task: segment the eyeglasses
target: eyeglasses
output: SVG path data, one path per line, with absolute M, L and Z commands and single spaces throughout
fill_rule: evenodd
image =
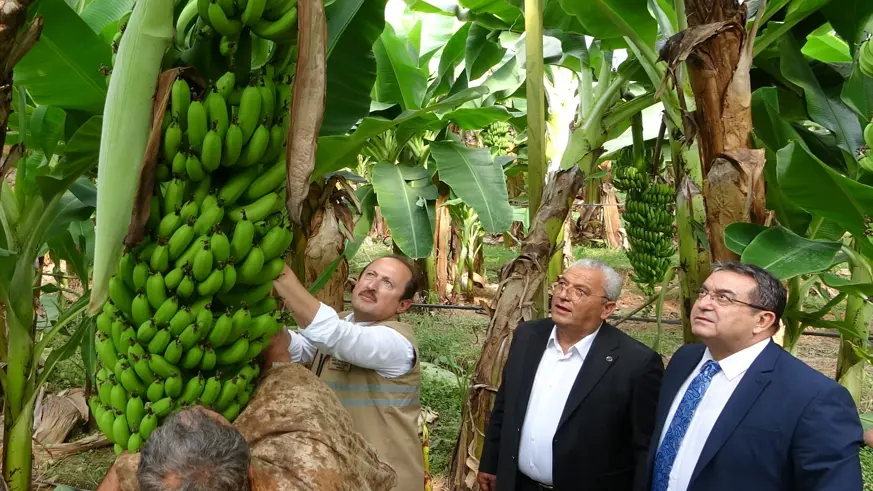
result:
M 601 295 L 593 295 L 586 292 L 581 288 L 570 285 L 565 281 L 560 279 L 552 284 L 547 292 L 553 296 L 560 294 L 563 292 L 570 302 L 575 302 L 582 298 L 589 297 L 593 297 L 606 299 L 608 302 L 609 298 Z
M 708 296 L 718 305 L 724 307 L 734 304 L 740 304 L 763 311 L 771 311 L 771 309 L 752 303 L 747 302 L 736 299 L 724 292 L 711 292 L 705 288 L 702 287 L 698 289 L 698 299 L 701 300 L 707 296 Z

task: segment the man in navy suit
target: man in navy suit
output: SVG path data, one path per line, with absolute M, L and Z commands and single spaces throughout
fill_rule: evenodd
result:
M 786 306 L 786 291 L 782 284 L 763 269 L 753 265 L 731 262 L 717 265 L 712 274 L 703 284 L 691 313 L 692 330 L 704 343 L 684 346 L 677 351 L 665 371 L 649 456 L 652 491 L 860 491 L 862 487 L 859 451 L 862 440 L 862 429 L 856 407 L 847 390 L 798 360 L 771 341 Z

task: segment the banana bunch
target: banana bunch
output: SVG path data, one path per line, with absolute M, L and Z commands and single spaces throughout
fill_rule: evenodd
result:
M 296 43 L 297 11 L 297 0 L 191 0 L 191 4 L 196 5 L 196 14 L 204 25 L 209 26 L 229 43 L 239 36 L 245 27 L 258 36 L 279 43 Z M 185 20 L 190 22 L 190 18 L 186 16 Z
M 514 138 L 512 126 L 509 123 L 501 121 L 496 121 L 481 131 L 479 135 L 484 145 L 490 148 L 500 155 L 506 155 L 514 148 Z
M 873 122 L 870 122 L 865 126 L 863 134 L 866 145 L 859 148 L 857 154 L 856 154 L 859 165 L 867 171 L 873 173 Z
M 626 194 L 625 209 L 623 216 L 630 247 L 627 255 L 634 269 L 633 280 L 647 292 L 654 290 L 654 285 L 660 282 L 671 263 L 671 258 L 675 252 L 673 245 L 673 216 L 674 190 L 666 183 L 652 183 L 644 172 L 632 163 L 628 153 L 624 152 L 615 162 L 613 181 L 616 188 Z
M 284 152 L 290 91 L 289 82 L 268 65 L 239 88 L 233 72 L 227 72 L 200 94 L 183 79 L 175 80 L 165 114 L 146 238 L 136 247 L 125 252 L 109 285 L 109 298 L 97 320 L 96 349 L 102 366 L 98 375 L 98 396 L 89 401 L 99 426 L 118 451 L 136 452 L 168 413 L 197 403 L 214 409 L 232 421 L 249 402 L 259 370 L 253 361 L 288 320 L 271 294 L 273 281 L 281 274 L 293 237 L 286 209 Z
M 862 73 L 868 77 L 873 78 L 873 43 L 869 38 L 859 46 L 859 67 Z M 867 145 L 870 145 L 869 140 Z

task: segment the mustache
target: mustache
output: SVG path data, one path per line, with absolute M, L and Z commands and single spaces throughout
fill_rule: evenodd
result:
M 364 296 L 364 295 L 368 296 L 373 299 L 377 298 L 376 297 L 376 293 L 375 290 L 364 290 L 359 293 L 359 295 Z

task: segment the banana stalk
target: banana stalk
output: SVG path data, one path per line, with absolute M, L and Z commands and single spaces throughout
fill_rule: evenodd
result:
M 152 105 L 164 53 L 173 37 L 173 14 L 174 2 L 170 0 L 141 0 L 134 8 L 119 47 L 105 105 L 98 167 L 95 256 L 93 290 L 89 311 L 96 314 L 108 297 L 108 283 L 116 268 L 122 249 L 122 241 L 129 225 L 140 167 L 149 135 L 152 118 Z

